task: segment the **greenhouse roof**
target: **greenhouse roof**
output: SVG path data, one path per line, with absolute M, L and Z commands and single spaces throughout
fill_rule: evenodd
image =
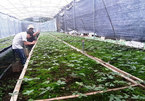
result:
M 26 18 L 35 17 L 46 17 L 53 18 L 61 9 L 72 1 L 73 0 L 0 0 L 0 12 L 4 13 L 17 18 L 21 20 Z

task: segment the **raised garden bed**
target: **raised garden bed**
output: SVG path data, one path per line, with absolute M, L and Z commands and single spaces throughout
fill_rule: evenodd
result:
M 130 85 L 132 84 L 119 76 L 119 74 L 113 72 L 92 60 L 78 52 L 74 50 L 69 47 L 48 34 L 45 35 L 41 35 L 36 47 L 35 48 L 32 56 L 24 79 L 23 78 L 23 83 L 22 87 L 21 92 L 19 95 L 19 100 L 24 100 L 24 101 L 32 99 L 36 100 L 37 99 L 45 99 L 58 97 L 72 95 L 79 95 L 79 99 L 70 99 L 73 100 L 89 100 L 94 99 L 97 97 L 101 99 L 102 100 L 106 100 L 108 101 L 108 99 L 112 100 L 117 99 L 128 99 L 126 100 L 134 99 L 138 99 L 142 100 L 145 96 L 144 95 L 145 91 L 141 89 L 134 87 L 129 87 L 128 89 L 119 91 L 112 92 L 108 92 L 87 97 L 83 94 L 95 91 L 106 91 L 106 90 Z
M 137 49 L 125 46 L 113 44 L 111 43 L 98 41 L 75 36 L 72 36 L 60 33 L 56 33 L 52 34 L 54 35 L 65 41 L 74 46 L 80 49 L 82 49 L 82 41 L 83 39 L 85 44 L 84 48 L 85 52 L 86 52 L 91 55 L 99 58 L 121 69 L 135 76 L 140 78 L 141 79 L 145 80 L 145 61 L 145 51 L 140 49 Z

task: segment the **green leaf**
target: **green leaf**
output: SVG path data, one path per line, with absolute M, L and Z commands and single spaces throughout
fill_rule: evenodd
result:
M 29 99 L 28 101 L 35 101 L 33 99 Z
M 87 95 L 80 93 L 77 91 L 76 91 L 71 95 L 79 95 L 79 97 L 77 98 L 87 97 Z
M 83 83 L 81 82 L 74 82 L 77 84 L 81 86 L 83 86 Z
M 109 80 L 110 79 L 114 79 L 114 76 L 110 75 L 108 75 Z
M 28 90 L 22 94 L 31 95 L 29 94 L 33 93 L 34 90 Z
M 23 79 L 25 82 L 34 80 L 38 80 L 41 79 L 37 77 L 35 78 L 28 78 L 26 77 Z
M 75 77 L 73 78 L 77 77 L 77 74 L 73 73 L 69 75 L 73 77 Z
M 127 98 L 125 99 L 129 98 L 129 95 L 127 95 L 126 92 L 124 98 Z
M 74 64 L 68 64 L 69 67 L 74 67 Z
M 114 101 L 115 96 L 112 94 L 108 97 L 110 98 L 109 101 Z
M 56 84 L 58 85 L 62 85 L 66 84 L 65 81 L 58 80 Z
M 47 84 L 51 82 L 48 80 L 42 83 L 43 84 Z
M 94 72 L 98 72 L 98 70 L 94 70 Z
M 85 77 L 86 75 L 84 73 L 80 73 L 78 74 Z

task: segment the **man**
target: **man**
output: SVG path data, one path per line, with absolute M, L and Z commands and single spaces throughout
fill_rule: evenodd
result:
M 32 25 L 28 25 L 27 32 L 29 35 L 30 33 L 31 38 L 27 38 L 28 43 L 29 42 L 34 42 L 32 41 L 36 40 L 37 35 L 38 37 L 39 31 L 34 33 L 33 29 L 34 31 L 34 26 Z M 28 45 L 27 47 L 30 52 L 31 50 L 33 46 L 34 45 Z
M 24 65 L 26 61 L 26 58 L 23 47 L 25 46 L 23 45 L 33 45 L 37 42 L 36 41 L 30 42 L 27 41 L 27 37 L 28 39 L 31 38 L 30 34 L 29 34 L 25 32 L 21 32 L 21 33 L 16 34 L 13 40 L 12 45 L 13 52 L 17 54 L 19 57 L 22 65 Z

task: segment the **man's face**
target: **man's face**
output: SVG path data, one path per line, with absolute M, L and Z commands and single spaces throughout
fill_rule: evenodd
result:
M 32 37 L 31 36 L 30 34 L 27 34 L 27 37 L 28 39 Z
M 31 28 L 28 30 L 32 32 L 33 30 L 33 28 Z

